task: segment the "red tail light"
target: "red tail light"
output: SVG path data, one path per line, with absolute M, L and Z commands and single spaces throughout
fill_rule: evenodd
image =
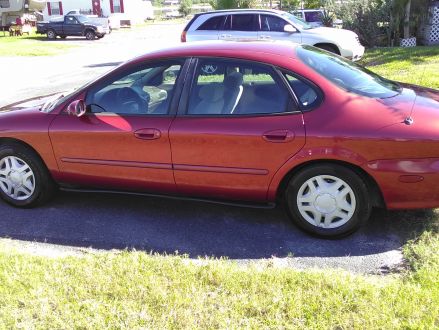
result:
M 183 31 L 181 35 L 181 42 L 186 42 L 186 36 L 187 32 L 185 31 Z

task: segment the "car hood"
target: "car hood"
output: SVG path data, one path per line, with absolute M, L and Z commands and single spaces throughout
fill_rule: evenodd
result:
M 305 30 L 302 32 L 311 35 L 317 35 L 332 39 L 343 40 L 347 38 L 355 39 L 357 36 L 357 34 L 349 30 L 335 28 L 325 27 L 319 27 L 311 29 L 307 30 Z
M 55 95 L 60 94 L 58 93 L 53 93 L 48 95 L 35 97 L 23 100 L 20 101 L 0 108 L 0 113 L 3 112 L 7 112 L 32 108 L 40 108 Z

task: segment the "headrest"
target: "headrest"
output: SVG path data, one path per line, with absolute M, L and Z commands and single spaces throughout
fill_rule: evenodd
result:
M 210 84 L 204 86 L 200 88 L 199 93 L 199 97 L 203 100 L 209 101 L 211 102 L 215 102 L 222 98 L 224 93 L 224 89 L 222 85 L 218 83 L 208 83 Z
M 234 89 L 237 88 L 242 85 L 243 81 L 243 75 L 240 73 L 235 71 L 227 75 L 224 80 L 224 84 L 226 88 Z

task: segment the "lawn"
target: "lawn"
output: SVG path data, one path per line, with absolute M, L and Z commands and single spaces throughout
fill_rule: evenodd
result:
M 31 33 L 30 36 L 25 35 L 18 37 L 3 36 L 3 32 L 0 32 L 0 56 L 44 56 L 57 55 L 71 49 L 76 46 L 63 44 L 57 40 L 52 41 L 46 40 L 44 36 L 38 35 Z
M 411 83 L 437 89 L 439 89 L 439 46 L 434 46 L 430 47 L 398 48 L 380 48 L 368 50 L 360 63 L 375 72 L 389 79 L 407 83 Z
M 314 329 L 439 329 L 439 209 L 435 212 L 425 212 L 425 225 L 413 232 L 413 239 L 404 246 L 405 267 L 390 275 L 356 275 L 341 271 L 302 271 L 274 267 L 269 260 L 253 265 L 242 266 L 227 260 L 203 260 L 196 262 L 183 256 L 153 255 L 136 251 L 90 253 L 79 256 L 50 258 L 33 256 L 17 252 L 6 246 L 0 246 L 0 329 L 20 328 L 27 329 L 189 329 L 197 328 Z M 431 87 L 438 87 L 437 71 L 438 52 L 433 48 L 413 48 L 415 59 L 400 54 L 400 49 L 373 50 L 367 53 L 364 62 L 369 64 L 371 69 L 390 78 L 403 78 L 408 82 L 419 83 L 418 78 Z M 437 74 L 427 79 L 419 72 L 421 68 Z M 389 58 L 390 63 L 383 63 L 384 58 Z M 399 55 L 404 64 L 398 62 Z M 404 77 L 399 70 L 407 73 Z

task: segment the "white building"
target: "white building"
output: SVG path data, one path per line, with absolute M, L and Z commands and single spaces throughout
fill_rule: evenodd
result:
M 142 22 L 146 19 L 152 19 L 154 16 L 151 1 L 139 0 L 64 0 L 60 1 L 48 1 L 43 13 L 44 19 L 46 21 L 51 20 L 61 15 L 64 15 L 73 10 L 79 10 L 81 14 L 90 15 L 94 15 L 102 17 L 108 17 L 111 15 L 119 15 L 121 22 L 125 21 L 134 24 Z

